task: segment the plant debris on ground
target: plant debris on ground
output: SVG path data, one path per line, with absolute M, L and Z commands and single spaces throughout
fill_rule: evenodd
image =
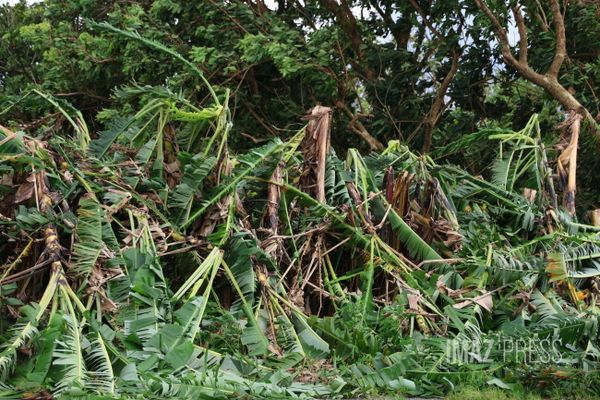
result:
M 135 100 L 140 108 L 112 116 L 105 131 L 93 133 L 79 112 L 46 92 L 28 92 L 51 103 L 61 117 L 60 134 L 50 130 L 35 136 L 4 126 L 0 138 L 1 187 L 0 302 L 1 307 L 0 394 L 3 398 L 43 399 L 97 395 L 103 398 L 187 398 L 352 397 L 372 395 L 443 396 L 461 387 L 486 387 L 519 392 L 599 394 L 598 299 L 600 292 L 600 227 L 579 222 L 574 216 L 576 159 L 580 117 L 573 115 L 565 122 L 564 135 L 556 150 L 544 148 L 537 115 L 520 131 L 488 130 L 473 134 L 499 151 L 490 181 L 457 166 L 438 163 L 392 140 L 383 151 L 366 155 L 351 148 L 343 159 L 329 146 L 330 109 L 317 104 L 305 118 L 306 125 L 285 141 L 276 139 L 239 155 L 227 147 L 232 124 L 228 92 L 214 89 L 205 81 L 211 101 L 201 108 L 165 87 L 131 85 L 118 89 L 114 95 Z M 102 23 L 96 26 L 171 55 L 203 77 L 197 68 L 167 46 Z M 468 146 L 470 136 L 450 146 Z

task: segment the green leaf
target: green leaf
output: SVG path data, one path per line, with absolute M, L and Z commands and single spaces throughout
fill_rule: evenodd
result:
M 104 213 L 96 199 L 90 196 L 86 196 L 81 198 L 77 212 L 76 241 L 72 249 L 72 257 L 71 264 L 74 271 L 79 275 L 85 278 L 89 275 L 95 265 L 103 246 L 102 233 L 102 221 L 104 218 Z
M 189 341 L 185 341 L 172 349 L 167 353 L 164 360 L 173 368 L 176 369 L 182 367 L 188 363 L 192 356 L 194 351 L 194 345 Z

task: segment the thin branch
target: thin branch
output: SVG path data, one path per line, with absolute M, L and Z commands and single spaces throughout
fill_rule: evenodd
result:
M 363 62 L 364 56 L 362 48 L 363 42 L 358 23 L 353 13 L 347 0 L 341 0 L 339 3 L 335 0 L 320 0 L 319 3 L 332 13 L 349 43 L 351 49 L 355 56 L 351 61 L 352 66 L 363 75 L 367 80 L 371 81 L 379 75 L 367 64 Z
M 528 63 L 528 40 L 527 31 L 524 20 L 520 4 L 511 8 L 515 19 L 519 34 L 519 62 L 526 64 Z
M 387 25 L 397 45 L 400 45 L 401 39 L 397 31 L 394 27 L 395 22 L 393 20 L 390 14 L 382 9 L 379 4 L 378 0 L 369 0 L 369 4 L 375 9 L 382 19 Z
M 446 40 L 448 35 L 444 35 L 435 28 L 427 16 L 415 0 L 409 0 L 412 6 L 422 18 L 424 23 L 438 39 L 441 39 Z
M 377 139 L 370 134 L 364 126 L 346 105 L 343 102 L 339 101 L 336 103 L 336 107 L 344 112 L 352 120 L 349 124 L 349 128 L 367 142 L 371 149 L 379 151 L 385 149 L 385 146 Z
M 510 48 L 510 47 L 506 31 L 505 29 L 496 16 L 490 9 L 487 5 L 484 0 L 474 0 L 476 4 L 484 13 L 492 24 L 493 28 L 496 33 L 502 49 L 502 53 L 507 62 L 510 59 L 517 63 L 517 61 L 514 57 Z
M 541 4 L 539 0 L 536 0 L 536 3 L 538 11 L 538 12 L 534 14 L 536 15 L 544 32 L 548 32 L 549 28 L 546 15 Z
M 461 53 L 455 50 L 452 57 L 450 70 L 449 70 L 437 91 L 429 112 L 425 122 L 425 127 L 423 147 L 422 149 L 423 153 L 429 152 L 431 146 L 433 131 L 445 107 L 444 99 L 448 89 L 457 72 Z
M 261 126 L 270 134 L 275 137 L 278 136 L 278 133 L 272 129 L 272 127 L 253 109 L 251 104 L 248 102 L 244 100 L 242 100 L 245 106 L 248 111 Z
M 554 78 L 557 78 L 560 69 L 567 55 L 566 48 L 566 37 L 563 17 L 560 10 L 560 6 L 557 0 L 550 0 L 550 5 L 552 12 L 554 26 L 555 30 L 556 44 L 554 58 L 547 72 L 548 75 Z

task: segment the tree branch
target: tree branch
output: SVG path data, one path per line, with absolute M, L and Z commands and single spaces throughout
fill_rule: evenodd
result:
M 447 37 L 437 30 L 433 25 L 427 16 L 415 0 L 409 0 L 412 6 L 422 18 L 424 23 L 438 39 L 444 39 L 444 41 Z
M 398 31 L 395 27 L 395 23 L 393 19 L 389 13 L 381 8 L 378 0 L 369 0 L 369 4 L 375 9 L 382 19 L 387 25 L 396 43 L 396 45 L 400 47 L 404 41 L 404 37 L 401 36 Z
M 505 29 L 498 19 L 483 0 L 474 0 L 476 4 L 483 12 L 487 17 L 492 24 L 494 30 L 500 43 L 502 51 L 502 54 L 506 61 L 513 60 L 510 64 L 514 63 L 518 64 L 511 51 L 506 31 Z
M 475 0 L 476 5 L 481 9 L 491 22 L 500 44 L 503 57 L 506 63 L 518 71 L 525 78 L 541 86 L 546 79 L 543 75 L 536 72 L 525 62 L 521 62 L 515 58 L 512 52 L 506 31 L 506 30 L 494 14 L 487 5 L 484 0 Z M 521 38 L 519 43 L 523 43 L 523 39 Z
M 515 19 L 519 34 L 519 62 L 526 64 L 528 63 L 528 40 L 527 31 L 521 9 L 520 5 L 512 6 L 512 11 Z
M 554 58 L 547 72 L 548 75 L 554 78 L 557 78 L 560 69 L 567 55 L 566 48 L 566 37 L 563 17 L 560 10 L 560 6 L 557 0 L 550 0 L 550 6 L 552 11 L 553 23 L 555 30 L 555 34 L 556 42 Z
M 512 52 L 505 29 L 497 18 L 487 5 L 485 0 L 474 0 L 479 9 L 485 14 L 491 23 L 501 46 L 502 54 L 506 63 L 517 70 L 520 75 L 531 82 L 543 88 L 568 111 L 574 111 L 582 115 L 590 123 L 592 133 L 600 138 L 600 130 L 592 115 L 558 80 L 558 73 L 567 55 L 566 50 L 566 40 L 564 23 L 558 0 L 549 0 L 553 16 L 556 40 L 555 54 L 552 62 L 548 70 L 544 75 L 533 70 L 529 65 L 522 51 L 528 44 L 524 22 L 519 8 L 513 6 L 513 11 L 520 36 L 519 42 L 521 50 L 519 61 L 515 58 Z
M 354 132 L 359 135 L 362 139 L 366 141 L 372 150 L 377 150 L 379 151 L 385 149 L 385 146 L 377 139 L 371 135 L 360 121 L 359 121 L 357 116 L 353 114 L 346 104 L 341 101 L 336 102 L 336 107 L 343 111 L 351 120 L 349 124 L 349 128 Z
M 445 107 L 444 99 L 448 89 L 457 72 L 461 53 L 455 50 L 452 57 L 450 69 L 436 92 L 436 94 L 425 122 L 424 140 L 422 150 L 423 154 L 429 152 L 431 146 L 433 130 L 439 119 Z
M 358 59 L 362 59 L 362 39 L 359 33 L 356 20 L 346 0 L 341 0 L 339 5 L 336 0 L 320 0 L 322 4 L 324 4 L 327 9 L 334 14 L 340 25 L 350 42 L 352 48 Z
M 365 63 L 363 63 L 362 39 L 356 19 L 351 10 L 347 0 L 340 0 L 339 5 L 336 0 L 320 0 L 320 3 L 324 5 L 331 13 L 333 13 L 339 25 L 343 31 L 349 42 L 356 59 L 351 62 L 354 68 L 363 73 L 367 80 L 374 80 L 378 74 Z

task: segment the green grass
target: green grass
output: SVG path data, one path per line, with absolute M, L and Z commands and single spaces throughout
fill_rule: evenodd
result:
M 447 400 L 511 400 L 515 399 L 524 400 L 538 400 L 543 399 L 539 395 L 517 391 L 511 392 L 504 390 L 493 388 L 479 389 L 470 387 L 466 387 L 460 389 L 456 392 L 446 397 Z
M 545 395 L 524 391 L 520 388 L 513 391 L 504 390 L 496 388 L 486 388 L 484 389 L 472 387 L 463 387 L 446 397 L 447 400 L 529 400 L 556 399 L 585 400 L 600 399 L 600 397 L 592 395 L 588 393 L 578 392 L 573 392 L 565 390 L 561 391 L 559 390 L 551 392 Z

